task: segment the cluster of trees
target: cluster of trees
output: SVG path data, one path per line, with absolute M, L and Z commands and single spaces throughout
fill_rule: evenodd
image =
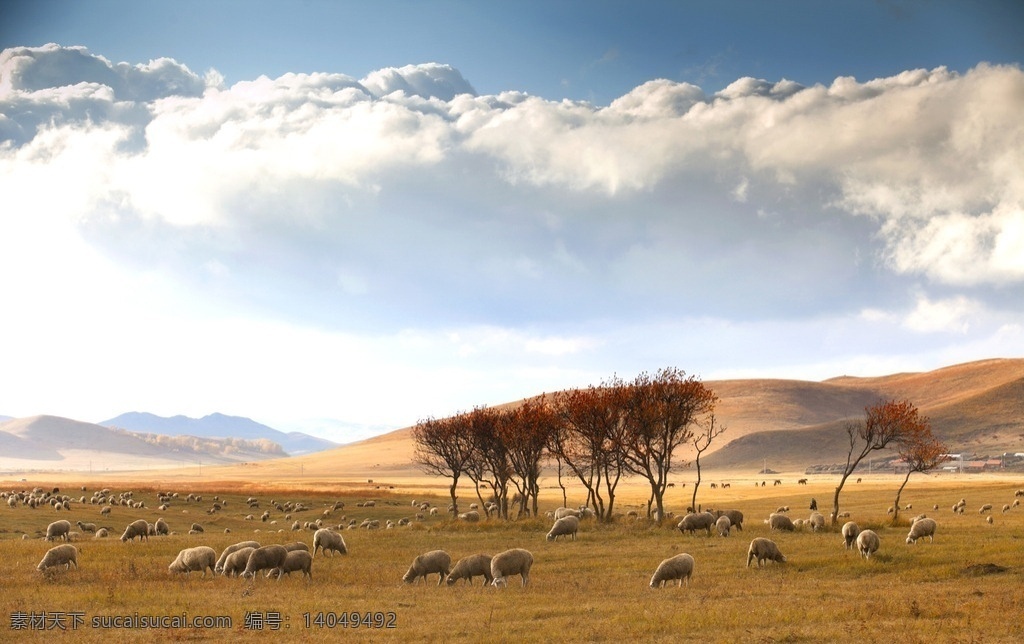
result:
M 700 480 L 699 457 L 725 429 L 714 420 L 715 393 L 697 379 L 676 368 L 666 368 L 652 374 L 642 373 L 629 383 L 615 377 L 596 386 L 544 395 L 504 409 L 483 407 L 447 418 L 422 420 L 412 429 L 416 447 L 415 460 L 425 472 L 451 479 L 450 493 L 453 510 L 458 513 L 457 486 L 462 475 L 472 481 L 481 506 L 490 516 L 487 501 L 495 502 L 498 515 L 506 519 L 514 507 L 518 514 L 537 514 L 541 464 L 546 458 L 555 460 L 564 503 L 566 496 L 563 475 L 575 476 L 587 491 L 587 503 L 603 521 L 611 518 L 617 485 L 625 476 L 642 476 L 652 488 L 646 512 L 659 518 L 664 516 L 664 498 L 671 472 L 683 464 L 676 458 L 683 446 L 692 446 L 697 453 L 697 483 L 692 491 L 694 507 Z M 485 501 L 482 489 L 492 490 Z

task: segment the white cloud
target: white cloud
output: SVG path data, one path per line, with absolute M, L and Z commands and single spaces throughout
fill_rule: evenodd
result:
M 168 404 L 166 391 L 180 391 L 198 413 L 222 410 L 281 417 L 284 403 L 318 419 L 344 414 L 354 423 L 375 424 L 376 389 L 406 392 L 388 422 L 597 380 L 669 364 L 725 373 L 731 365 L 831 376 L 830 366 L 929 364 L 930 356 L 954 357 L 967 350 L 1024 353 L 1019 326 L 1024 284 L 1024 75 L 1019 68 L 981 65 L 965 74 L 923 69 L 865 82 L 839 77 L 828 87 L 743 78 L 713 96 L 692 85 L 661 79 L 645 83 L 604 107 L 510 92 L 480 97 L 455 68 L 434 63 L 379 70 L 359 80 L 340 73 L 289 74 L 225 85 L 214 69 L 201 78 L 169 58 L 138 65 L 114 63 L 81 48 L 7 49 L 0 57 L 0 261 L 0 296 L 39 315 L 2 321 L 4 337 L 32 336 L 6 363 L 28 363 L 29 382 L 42 391 L 48 370 L 31 361 L 42 350 L 78 366 L 56 378 L 66 391 L 82 378 L 105 384 L 88 392 L 98 402 L 113 388 L 142 405 Z M 144 355 L 158 385 L 127 377 L 135 354 Z M 44 406 L 45 400 L 10 379 L 4 389 Z M 65 310 L 97 311 L 103 316 L 70 326 Z M 222 371 L 189 376 L 198 364 L 232 365 Z M 36 327 L 58 338 L 47 346 Z
M 918 296 L 915 308 L 906 317 L 903 322 L 906 327 L 912 330 L 922 332 L 948 332 L 964 334 L 969 330 L 971 317 L 981 312 L 981 304 L 962 296 L 933 301 L 925 296 Z

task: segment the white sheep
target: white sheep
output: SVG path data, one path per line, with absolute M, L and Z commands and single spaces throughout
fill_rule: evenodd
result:
M 579 518 L 580 514 L 579 510 L 577 509 L 565 507 L 559 507 L 554 511 L 553 518 L 557 520 L 567 516 L 573 516 Z
M 260 543 L 252 540 L 236 543 L 225 547 L 218 559 L 213 570 L 217 573 L 222 573 L 225 567 L 225 563 L 230 555 L 245 548 L 250 548 L 255 549 L 260 547 Z M 245 561 L 243 559 L 243 569 Z
M 269 577 L 276 572 L 278 580 L 284 575 L 290 575 L 290 572 L 301 571 L 304 577 L 311 580 L 311 572 L 312 556 L 308 551 L 302 550 L 295 550 L 287 553 L 283 564 L 279 567 L 269 570 L 265 575 Z
M 778 513 L 772 513 L 769 517 L 769 526 L 771 531 L 794 531 L 795 527 L 793 521 L 786 515 Z
M 251 553 L 255 551 L 257 547 L 246 546 L 228 554 L 221 565 L 219 572 L 225 576 L 232 577 L 240 574 L 244 571 Z
M 168 567 L 169 573 L 184 573 L 187 575 L 194 571 L 202 571 L 204 578 L 206 575 L 206 568 L 210 569 L 211 574 L 215 574 L 215 568 L 217 560 L 217 555 L 213 548 L 206 546 L 198 546 L 181 550 L 174 561 Z
M 711 529 L 714 525 L 716 520 L 715 516 L 709 512 L 702 512 L 700 513 L 694 513 L 684 516 L 682 520 L 678 523 L 677 527 L 681 532 L 686 533 L 694 534 L 696 530 L 703 529 L 707 531 L 707 536 L 711 536 Z
M 170 531 L 168 525 L 163 518 L 158 518 L 154 525 L 155 535 L 169 535 Z
M 477 554 L 464 557 L 457 562 L 447 577 L 446 582 L 449 586 L 454 585 L 459 579 L 465 579 L 469 585 L 472 585 L 472 578 L 476 576 L 483 576 L 485 585 L 490 584 L 493 580 L 491 573 L 491 555 L 485 554 Z
M 906 544 L 916 544 L 917 540 L 926 536 L 932 541 L 934 540 L 934 534 L 937 527 L 936 520 L 929 518 L 924 518 L 913 523 L 906 539 Z
M 722 537 L 728 537 L 732 526 L 730 518 L 724 515 L 719 517 L 715 523 L 715 527 L 718 534 Z
M 811 528 L 815 532 L 824 529 L 825 525 L 825 519 L 823 515 L 817 512 L 812 512 L 807 521 Z
M 860 532 L 859 526 L 854 521 L 849 521 L 842 526 L 842 534 L 844 538 L 845 546 L 848 550 L 852 548 Z
M 277 544 L 272 544 L 255 549 L 250 553 L 244 570 L 241 575 L 243 578 L 250 577 L 255 580 L 257 572 L 271 569 L 281 567 L 288 553 L 284 546 Z
M 443 550 L 433 550 L 415 557 L 409 569 L 401 579 L 407 583 L 415 583 L 421 576 L 426 584 L 428 575 L 436 573 L 440 575 L 438 585 L 441 585 L 450 572 L 451 558 L 449 554 Z
M 58 566 L 64 566 L 68 571 L 73 563 L 76 568 L 78 568 L 77 560 L 78 552 L 75 546 L 68 544 L 63 544 L 54 547 L 47 551 L 37 567 L 37 570 L 42 571 L 48 568 Z
M 313 557 L 319 548 L 324 556 L 330 551 L 332 556 L 336 552 L 344 555 L 348 553 L 346 543 L 341 535 L 328 528 L 321 528 L 314 533 L 313 544 Z
M 133 541 L 135 537 L 140 537 L 140 540 L 148 540 L 149 524 L 143 519 L 139 519 L 129 524 L 120 538 L 122 542 Z
M 68 535 L 71 529 L 71 523 L 66 520 L 60 520 L 52 522 L 48 525 L 45 537 L 47 541 L 52 541 L 59 538 L 67 542 L 68 538 Z
M 507 586 L 507 577 L 517 574 L 521 575 L 523 588 L 529 584 L 529 573 L 534 561 L 533 554 L 522 548 L 513 548 L 500 553 L 494 556 L 491 561 L 491 574 L 493 578 L 492 584 L 496 587 Z
M 98 528 L 95 534 L 94 539 L 99 539 L 108 537 L 109 535 L 108 528 L 102 527 Z
M 979 511 L 980 514 L 983 514 L 987 512 L 991 512 L 992 508 L 992 504 L 991 504 L 985 503 L 987 504 L 982 505 Z
M 880 541 L 878 534 L 868 528 L 859 533 L 856 540 L 857 547 L 860 554 L 866 559 L 870 559 L 871 555 L 875 553 L 879 549 Z
M 469 522 L 479 522 L 480 518 L 479 512 L 475 510 L 472 510 L 467 512 L 458 514 L 458 519 Z
M 753 539 L 750 543 L 747 556 L 747 568 L 756 559 L 759 569 L 765 561 L 771 561 L 779 563 L 786 563 L 786 558 L 780 551 L 775 543 L 769 539 L 757 537 Z
M 694 568 L 694 558 L 686 552 L 663 560 L 657 567 L 650 581 L 650 587 L 653 588 L 663 587 L 667 581 L 678 580 L 677 586 L 682 586 L 684 581 L 688 587 L 689 580 L 692 576 Z
M 561 518 L 555 521 L 552 527 L 546 537 L 547 541 L 554 541 L 559 536 L 571 536 L 574 541 L 576 536 L 579 526 L 579 519 L 575 516 L 570 515 Z
M 94 533 L 97 531 L 97 527 L 95 523 L 84 523 L 81 521 L 76 521 L 77 525 L 82 532 L 87 532 Z

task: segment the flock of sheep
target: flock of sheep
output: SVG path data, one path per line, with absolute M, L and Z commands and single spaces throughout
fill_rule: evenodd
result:
M 348 554 L 348 547 L 339 531 L 344 525 L 321 527 L 322 521 L 308 522 L 303 526 L 297 521 L 292 526 L 315 528 L 311 549 L 303 542 L 261 545 L 258 541 L 244 541 L 227 546 L 218 556 L 213 547 L 202 545 L 182 549 L 168 567 L 169 573 L 189 574 L 195 572 L 254 579 L 261 572 L 278 579 L 293 572 L 300 572 L 305 579 L 312 579 L 312 562 L 316 555 Z M 520 575 L 523 588 L 528 585 L 534 558 L 531 552 L 522 548 L 512 548 L 493 556 L 482 553 L 462 557 L 453 568 L 451 556 L 445 550 L 432 550 L 416 557 L 401 580 L 412 584 L 433 574 L 438 574 L 438 585 L 452 585 L 463 579 L 472 585 L 474 577 L 483 577 L 486 585 L 505 586 L 509 577 Z M 704 531 L 709 538 L 713 532 L 727 538 L 733 530 L 743 531 L 744 514 L 738 509 L 694 511 L 681 518 L 676 527 L 684 535 Z M 36 568 L 41 571 L 53 568 L 78 568 L 78 549 L 70 543 L 76 534 L 70 521 L 58 520 L 48 524 L 44 539 L 66 541 L 47 551 Z M 653 589 L 672 581 L 688 585 L 694 571 L 695 561 L 689 553 L 680 553 L 661 562 L 655 570 L 649 584 Z M 591 509 L 562 507 L 546 514 L 553 522 L 545 540 L 554 541 L 561 536 L 576 540 L 582 520 L 593 516 Z M 871 529 L 861 530 L 855 522 L 847 521 L 842 528 L 843 543 L 847 549 L 855 548 L 866 560 L 879 551 L 881 543 L 879 535 Z M 825 529 L 825 516 L 814 510 L 807 519 L 792 520 L 787 514 L 789 507 L 781 507 L 764 521 L 771 531 L 792 531 L 805 526 L 816 532 Z M 752 539 L 747 550 L 746 567 L 756 561 L 759 568 L 767 562 L 785 563 L 786 559 L 775 542 L 762 536 Z M 149 536 L 172 534 L 162 517 L 154 523 L 139 519 L 127 524 L 120 541 L 148 540 Z M 926 537 L 933 542 L 937 526 L 937 521 L 922 514 L 914 518 L 906 538 L 906 544 L 914 544 Z M 105 490 L 94 495 L 104 507 L 100 514 L 108 517 L 113 498 L 136 509 L 145 507 L 128 493 L 113 497 Z M 11 508 L 20 503 L 35 507 L 42 503 L 38 490 L 34 494 L 2 493 Z M 68 510 L 70 499 L 54 494 L 42 494 L 54 508 Z M 78 521 L 76 526 L 83 532 L 90 532 L 101 538 L 109 533 L 109 529 Z M 480 520 L 476 509 L 457 517 L 471 522 Z M 350 522 L 348 528 L 374 528 L 367 520 L 362 523 Z M 167 509 L 171 495 L 160 493 L 161 509 Z M 954 513 L 962 514 L 967 501 L 961 499 L 953 508 Z M 189 534 L 205 532 L 200 523 L 192 523 Z M 332 510 L 345 508 L 339 501 L 322 515 L 325 519 Z M 310 510 L 308 506 L 294 504 L 288 509 L 295 511 Z M 258 501 L 251 497 L 246 501 L 250 508 L 258 507 Z M 992 504 L 984 504 L 979 513 L 991 512 Z M 1004 504 L 1003 513 L 1020 503 Z M 412 503 L 426 512 L 429 504 Z M 201 500 L 199 496 L 189 495 L 188 501 Z M 217 501 L 218 510 L 228 503 Z M 287 508 L 272 502 L 282 512 Z M 260 519 L 268 521 L 268 510 Z M 1024 496 L 1024 490 L 1018 490 L 1016 496 Z

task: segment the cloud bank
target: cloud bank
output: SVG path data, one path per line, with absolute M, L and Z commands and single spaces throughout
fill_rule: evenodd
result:
M 627 333 L 658 337 L 658 355 L 716 359 L 675 336 L 681 327 L 757 345 L 746 329 L 786 319 L 825 328 L 854 344 L 873 334 L 862 329 L 846 338 L 844 324 L 891 325 L 911 354 L 917 338 L 980 331 L 983 345 L 1000 332 L 1018 338 L 1011 321 L 1024 309 L 1024 76 L 1018 67 L 981 64 L 961 75 L 939 68 L 862 81 L 842 76 L 826 87 L 742 77 L 718 93 L 664 79 L 650 80 L 606 105 L 550 99 L 514 91 L 480 96 L 456 68 L 436 63 L 381 69 L 359 80 L 339 73 L 289 74 L 226 85 L 214 69 L 201 75 L 166 57 L 143 64 L 114 63 L 81 47 L 8 48 L 0 57 L 0 236 L 13 246 L 0 267 L 32 276 L 0 289 L 6 300 L 39 301 L 47 293 L 72 304 L 82 292 L 109 306 L 158 285 L 202 310 L 261 316 L 325 332 L 431 338 L 430 352 L 469 358 L 505 343 L 548 358 L 637 350 Z M 595 359 L 560 365 L 563 376 L 606 368 Z

